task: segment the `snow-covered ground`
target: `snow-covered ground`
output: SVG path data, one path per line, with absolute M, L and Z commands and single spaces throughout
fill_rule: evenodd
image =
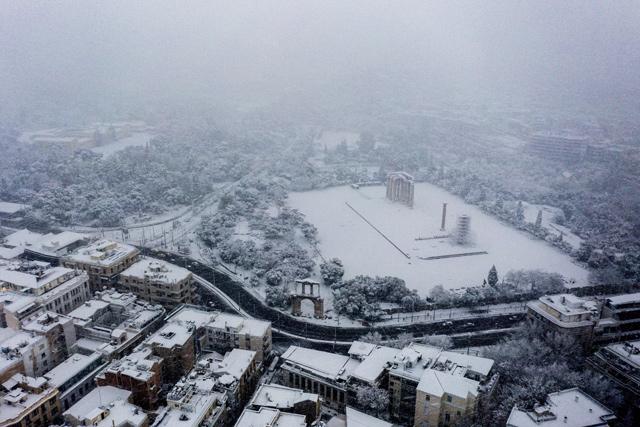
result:
M 427 295 L 430 289 L 439 284 L 450 289 L 464 286 L 481 284 L 491 266 L 495 264 L 501 275 L 512 269 L 538 269 L 563 274 L 567 280 L 574 279 L 579 286 L 587 284 L 587 270 L 575 264 L 568 255 L 542 241 L 502 223 L 442 189 L 426 183 L 418 183 L 415 188 L 415 206 L 411 208 L 385 200 L 384 186 L 363 187 L 357 190 L 347 186 L 290 194 L 288 204 L 306 214 L 306 219 L 319 229 L 319 248 L 325 258 L 337 257 L 343 260 L 347 279 L 359 274 L 372 275 L 392 275 L 404 279 L 409 287 L 417 289 L 421 295 Z M 470 215 L 474 242 L 471 246 L 460 247 L 443 238 L 430 240 L 415 240 L 416 238 L 441 235 L 453 231 L 457 216 L 464 213 Z M 424 261 L 420 257 L 482 251 L 488 254 Z M 347 202 L 408 255 L 409 260 L 344 203 Z M 440 231 L 442 202 L 448 202 L 446 233 Z
M 94 152 L 102 154 L 106 156 L 110 155 L 127 147 L 138 146 L 145 146 L 151 139 L 154 136 L 145 132 L 140 132 L 142 133 L 137 133 L 125 138 L 120 139 L 116 141 L 103 146 L 95 147 L 91 149 Z
M 542 227 L 546 228 L 551 233 L 558 236 L 562 233 L 564 241 L 571 245 L 574 249 L 578 249 L 583 240 L 578 236 L 573 233 L 568 228 L 554 222 L 556 215 L 560 216 L 563 215 L 561 209 L 546 205 L 540 205 L 523 203 L 525 218 L 525 222 L 535 223 L 539 211 L 542 210 Z

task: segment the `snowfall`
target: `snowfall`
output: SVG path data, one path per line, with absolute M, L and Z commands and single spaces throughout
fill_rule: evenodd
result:
M 338 257 L 344 262 L 346 279 L 358 275 L 391 275 L 404 279 L 409 287 L 426 296 L 434 286 L 440 284 L 449 289 L 480 284 L 493 264 L 501 274 L 518 269 L 538 269 L 562 274 L 574 286 L 587 285 L 587 270 L 573 262 L 569 256 L 545 242 L 505 224 L 440 188 L 426 183 L 417 183 L 415 187 L 415 202 L 413 208 L 386 200 L 384 186 L 363 187 L 356 189 L 349 186 L 335 187 L 329 189 L 290 193 L 288 204 L 305 214 L 307 220 L 319 229 L 319 252 L 326 258 Z M 471 217 L 472 244 L 460 247 L 446 237 L 424 240 L 415 239 L 446 235 L 454 230 L 457 217 L 465 213 Z M 431 260 L 420 259 L 434 256 L 458 254 L 468 252 L 487 252 L 486 254 Z M 441 232 L 442 205 L 447 202 L 446 230 Z M 372 225 L 386 235 L 400 250 L 373 229 Z M 369 225 L 349 207 L 347 203 L 368 220 Z

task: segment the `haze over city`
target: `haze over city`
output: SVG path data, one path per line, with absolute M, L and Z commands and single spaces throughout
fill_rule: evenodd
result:
M 640 424 L 640 24 L 640 3 L 633 1 L 277 1 L 5 1 L 0 10 L 0 426 L 374 426 L 510 426 L 634 426 Z

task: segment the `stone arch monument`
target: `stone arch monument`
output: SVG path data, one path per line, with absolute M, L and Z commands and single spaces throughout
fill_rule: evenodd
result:
M 302 309 L 301 304 L 303 300 L 307 299 L 312 301 L 314 306 L 314 317 L 319 318 L 324 318 L 324 301 L 320 294 L 320 283 L 310 279 L 300 279 L 295 281 L 295 289 L 291 296 L 292 314 L 298 316 L 302 314 Z

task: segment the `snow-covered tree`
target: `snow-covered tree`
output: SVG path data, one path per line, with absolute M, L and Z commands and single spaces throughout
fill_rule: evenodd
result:
M 356 397 L 359 407 L 365 411 L 379 417 L 388 413 L 389 399 L 389 393 L 387 390 L 375 387 L 363 386 L 356 389 Z
M 524 223 L 525 218 L 524 213 L 524 208 L 522 202 L 523 201 L 518 201 L 515 213 L 515 220 L 517 224 L 521 224 Z
M 320 264 L 320 270 L 323 281 L 326 285 L 333 285 L 341 280 L 344 274 L 344 268 L 341 260 L 337 258 L 332 258 Z
M 487 278 L 487 281 L 490 286 L 495 287 L 497 284 L 499 280 L 498 273 L 496 268 L 494 264 L 489 271 Z
M 288 290 L 283 287 L 279 286 L 274 286 L 270 287 L 266 287 L 265 292 L 265 302 L 270 306 L 281 308 L 285 308 L 288 306 L 290 297 Z

